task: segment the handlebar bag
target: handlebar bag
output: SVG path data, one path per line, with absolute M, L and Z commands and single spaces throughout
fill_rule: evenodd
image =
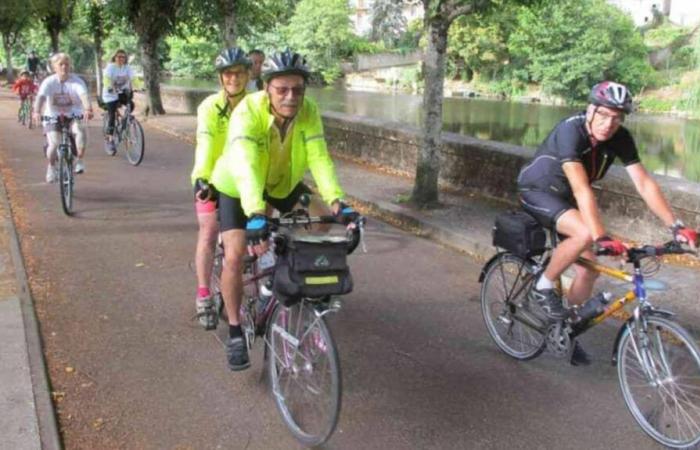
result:
M 534 217 L 524 211 L 508 211 L 497 216 L 493 230 L 493 245 L 504 249 L 514 254 L 523 258 L 528 258 L 543 254 L 546 249 L 546 234 L 544 229 Z
M 273 279 L 273 289 L 279 301 L 288 306 L 304 297 L 315 298 L 331 295 L 343 295 L 351 292 L 353 288 L 353 281 L 347 262 L 348 242 L 344 239 L 335 239 L 329 236 L 318 237 L 310 236 L 305 236 L 301 238 L 294 238 L 284 246 L 284 251 L 278 257 Z

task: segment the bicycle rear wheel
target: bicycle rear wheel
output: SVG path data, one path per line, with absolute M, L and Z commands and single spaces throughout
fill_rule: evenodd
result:
M 72 161 L 67 158 L 68 149 L 59 150 L 59 178 L 60 192 L 63 211 L 67 215 L 72 215 L 74 180 Z
M 143 161 L 145 145 L 143 129 L 140 123 L 132 116 L 129 118 L 128 127 L 124 132 L 125 134 L 124 139 L 125 151 L 126 157 L 130 164 L 137 166 Z
M 647 332 L 641 332 L 633 325 L 628 324 L 621 337 L 617 352 L 617 364 L 619 381 L 624 399 L 629 410 L 644 432 L 663 445 L 674 448 L 684 448 L 692 446 L 700 442 L 700 352 L 693 338 L 678 324 L 662 317 L 654 316 L 646 316 Z
M 319 316 L 311 305 L 304 300 L 290 307 L 277 306 L 270 319 L 267 344 L 269 348 L 268 370 L 274 401 L 287 427 L 299 442 L 309 447 L 321 445 L 328 440 L 337 425 L 341 404 L 341 373 L 335 343 L 323 317 Z
M 543 314 L 538 306 L 529 302 L 527 295 L 534 281 L 533 270 L 530 264 L 515 255 L 508 253 L 503 253 L 494 261 L 490 264 L 485 273 L 480 294 L 482 314 L 488 331 L 492 338 L 500 349 L 511 357 L 521 360 L 531 359 L 541 354 L 545 347 L 545 339 L 546 321 Z

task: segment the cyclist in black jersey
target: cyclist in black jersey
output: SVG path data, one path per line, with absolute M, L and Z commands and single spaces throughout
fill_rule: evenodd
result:
M 560 295 L 554 290 L 554 282 L 580 255 L 595 259 L 590 245 L 594 242 L 612 254 L 623 254 L 626 249 L 623 243 L 608 236 L 603 226 L 591 184 L 604 176 L 616 158 L 620 159 L 640 195 L 652 212 L 670 228 L 674 238 L 695 245 L 698 234 L 677 220 L 654 178 L 650 176 L 640 161 L 634 140 L 627 129 L 622 126 L 626 114 L 632 111 L 631 95 L 624 85 L 608 81 L 595 85 L 589 96 L 589 104 L 586 111 L 568 118 L 559 123 L 536 151 L 534 158 L 521 169 L 518 179 L 521 206 L 544 226 L 557 231 L 563 238 L 554 251 L 550 262 L 531 293 L 532 298 L 539 303 L 550 318 L 557 320 L 564 318 L 566 313 Z M 567 295 L 570 304 L 579 304 L 590 296 L 597 273 L 574 264 L 576 275 Z

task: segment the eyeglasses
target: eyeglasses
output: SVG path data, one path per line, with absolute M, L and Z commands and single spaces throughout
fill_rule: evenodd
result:
M 617 114 L 609 114 L 605 112 L 601 111 L 597 111 L 596 114 L 598 120 L 602 122 L 610 122 L 614 124 L 620 124 L 624 122 L 625 117 L 623 113 Z
M 287 97 L 290 92 L 292 93 L 294 97 L 299 97 L 305 94 L 305 86 L 297 86 L 293 87 L 283 86 L 276 86 L 270 85 L 269 87 L 275 90 L 276 94 L 283 97 Z

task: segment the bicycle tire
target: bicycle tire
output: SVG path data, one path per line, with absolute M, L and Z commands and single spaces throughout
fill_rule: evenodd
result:
M 222 293 L 221 292 L 221 276 L 223 264 L 223 251 L 218 243 L 215 248 L 215 249 L 210 280 L 210 288 L 212 299 L 214 303 L 216 313 L 221 318 L 225 318 L 225 311 Z
M 144 156 L 145 144 L 143 128 L 136 118 L 131 115 L 127 127 L 124 131 L 125 135 L 123 140 L 125 147 L 125 154 L 128 162 L 134 166 L 138 166 L 142 161 Z
M 693 446 L 700 442 L 700 352 L 694 340 L 686 330 L 675 322 L 659 316 L 645 315 L 647 329 L 644 338 L 649 344 L 646 350 L 642 344 L 642 340 L 631 333 L 638 333 L 628 322 L 617 347 L 617 359 L 618 377 L 626 406 L 639 425 L 646 434 L 661 444 L 673 448 L 685 448 Z M 688 371 L 687 375 L 679 374 L 683 370 Z M 654 373 L 651 378 L 646 373 Z
M 538 306 L 530 303 L 527 297 L 534 281 L 533 270 L 529 263 L 517 256 L 509 253 L 503 253 L 490 263 L 485 273 L 480 293 L 480 301 L 482 314 L 487 330 L 498 347 L 505 353 L 518 360 L 527 360 L 535 358 L 542 353 L 546 346 L 543 315 Z
M 340 413 L 342 385 L 340 366 L 335 343 L 323 317 L 317 317 L 314 308 L 304 300 L 288 308 L 279 303 L 273 312 L 268 326 L 267 359 L 269 380 L 275 404 L 286 426 L 298 441 L 308 447 L 319 446 L 328 440 L 336 428 Z M 312 404 L 315 397 L 319 400 L 318 404 Z
M 73 205 L 73 200 L 74 178 L 72 163 L 66 156 L 68 149 L 60 149 L 59 154 L 59 180 L 62 209 L 66 215 L 71 216 L 73 213 L 72 209 Z

